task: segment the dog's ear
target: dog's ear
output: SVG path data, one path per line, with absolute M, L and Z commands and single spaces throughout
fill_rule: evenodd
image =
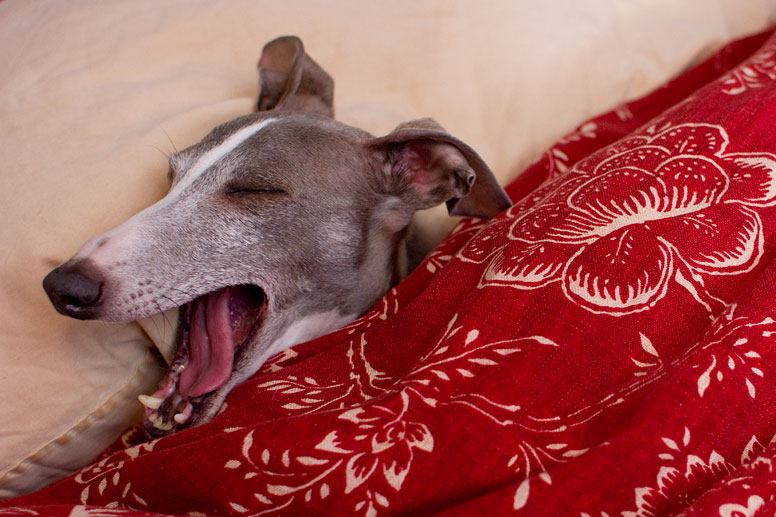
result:
M 264 46 L 258 66 L 259 70 L 260 90 L 257 105 L 258 111 L 281 110 L 312 112 L 333 118 L 333 98 L 334 84 L 332 78 L 311 58 L 306 54 L 301 40 L 295 36 L 284 36 L 271 41 Z
M 427 208 L 446 202 L 449 215 L 492 218 L 511 206 L 511 202 L 484 161 L 472 148 L 449 134 L 434 120 L 427 118 L 401 124 L 388 135 L 367 140 L 366 148 L 375 155 L 387 183 L 388 191 L 398 196 L 417 210 Z

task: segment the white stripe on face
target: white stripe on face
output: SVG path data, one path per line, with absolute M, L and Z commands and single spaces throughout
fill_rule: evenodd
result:
M 76 255 L 77 259 L 91 258 L 98 267 L 117 259 L 116 257 L 134 247 L 134 241 L 138 239 L 146 218 L 151 217 L 161 209 L 173 202 L 199 177 L 219 160 L 238 147 L 239 145 L 277 119 L 265 119 L 239 129 L 228 137 L 221 143 L 204 153 L 187 172 L 182 181 L 175 185 L 165 197 L 153 205 L 138 213 L 123 223 L 104 234 L 94 238 L 84 244 Z
M 277 119 L 265 119 L 250 125 L 243 127 L 228 137 L 223 142 L 204 153 L 188 171 L 182 181 L 175 185 L 168 195 L 168 197 L 176 195 L 184 190 L 190 185 L 207 170 L 222 158 L 235 149 L 246 140 L 256 134 Z

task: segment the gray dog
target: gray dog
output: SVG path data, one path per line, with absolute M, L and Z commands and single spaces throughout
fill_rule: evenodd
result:
M 197 144 L 170 157 L 170 190 L 166 197 L 110 231 L 87 242 L 75 256 L 46 276 L 43 285 L 57 311 L 76 318 L 127 322 L 180 306 L 176 358 L 156 393 L 139 397 L 145 408 L 144 425 L 156 437 L 211 420 L 232 388 L 255 373 L 269 357 L 287 348 L 339 328 L 364 313 L 407 273 L 406 234 L 413 212 L 446 202 L 450 214 L 490 218 L 508 208 L 511 203 L 480 156 L 429 118 L 403 124 L 381 138 L 332 120 L 333 80 L 306 54 L 298 37 L 282 37 L 265 45 L 259 65 L 261 86 L 257 112 L 219 126 Z

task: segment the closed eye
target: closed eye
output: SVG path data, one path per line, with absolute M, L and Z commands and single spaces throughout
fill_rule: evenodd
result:
M 229 196 L 270 196 L 274 197 L 279 196 L 287 196 L 289 193 L 282 189 L 267 187 L 262 187 L 240 186 L 236 185 L 234 186 L 227 186 L 225 193 Z

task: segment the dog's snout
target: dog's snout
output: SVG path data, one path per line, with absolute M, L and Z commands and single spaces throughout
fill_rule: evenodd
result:
M 99 273 L 92 268 L 84 267 L 83 262 L 71 265 L 66 264 L 50 272 L 43 280 L 43 287 L 57 311 L 65 315 L 81 319 L 87 319 L 95 317 L 95 310 L 100 301 L 104 281 Z

